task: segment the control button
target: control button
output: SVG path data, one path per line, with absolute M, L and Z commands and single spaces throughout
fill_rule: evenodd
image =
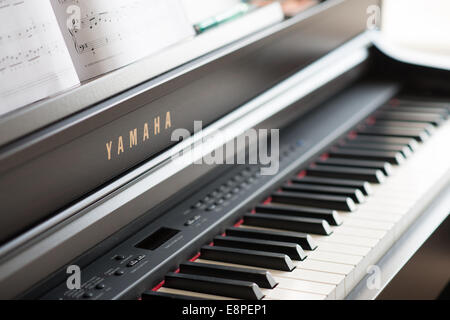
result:
M 217 200 L 215 204 L 218 206 L 223 204 L 224 203 L 224 199 L 220 199 L 218 200 Z
M 198 209 L 202 207 L 203 205 L 203 203 L 204 202 L 200 201 L 198 202 L 191 207 L 194 209 Z
M 139 255 L 136 259 L 139 261 L 143 260 L 145 257 L 145 255 Z
M 83 295 L 83 298 L 87 298 L 85 299 L 92 298 L 93 297 L 93 293 L 89 292 L 85 292 Z
M 139 264 L 139 260 L 135 259 L 133 260 L 132 260 L 127 263 L 127 267 L 132 267 L 136 265 L 138 262 Z
M 213 204 L 214 205 L 210 205 L 209 208 L 208 206 L 206 210 L 208 211 L 212 211 L 216 209 L 217 207 L 217 206 Z
M 232 198 L 233 196 L 233 194 L 229 193 L 228 193 L 224 196 L 224 200 L 225 198 L 227 200 Z
M 116 276 L 120 276 L 124 275 L 124 271 L 122 270 L 118 270 L 114 273 Z
M 187 221 L 185 224 L 185 226 L 190 226 L 199 220 L 201 217 L 202 216 L 198 215 L 196 216 L 195 216 Z
M 250 170 L 248 169 L 246 169 L 242 174 L 246 177 L 250 176 L 252 174 Z
M 220 194 L 221 193 L 217 190 L 216 190 L 212 192 L 211 195 L 211 196 L 215 198 L 219 196 Z
M 105 288 L 105 284 L 101 283 L 97 284 L 95 288 L 98 290 L 101 290 Z
M 116 257 L 115 255 L 115 260 L 120 261 L 125 259 L 125 256 L 121 255 L 117 255 Z

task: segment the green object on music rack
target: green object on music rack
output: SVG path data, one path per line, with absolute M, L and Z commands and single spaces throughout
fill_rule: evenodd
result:
M 245 3 L 241 3 L 228 10 L 213 17 L 207 19 L 194 25 L 195 31 L 199 34 L 209 29 L 231 20 L 233 20 L 249 12 L 253 7 L 252 5 Z

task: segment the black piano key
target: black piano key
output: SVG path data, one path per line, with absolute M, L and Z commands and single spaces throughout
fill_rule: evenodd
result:
M 297 183 L 305 183 L 317 185 L 324 185 L 344 187 L 349 187 L 358 188 L 363 194 L 367 196 L 372 194 L 372 189 L 369 182 L 357 180 L 337 179 L 322 177 L 306 176 L 301 178 L 293 178 L 290 182 Z
M 369 150 L 361 149 L 356 149 L 341 147 L 332 150 L 328 153 L 330 158 L 355 159 L 364 160 L 379 161 L 383 161 L 398 165 L 403 163 L 405 159 L 403 155 L 399 152 L 393 151 Z
M 411 151 L 415 151 L 417 150 L 419 145 L 417 141 L 415 139 L 409 138 L 396 137 L 378 136 L 366 136 L 362 135 L 364 136 L 358 136 L 354 139 L 348 140 L 350 141 L 354 141 L 358 143 L 377 143 L 389 145 L 391 144 L 398 145 L 404 145 L 408 147 Z
M 228 236 L 218 236 L 213 239 L 215 245 L 222 247 L 226 247 L 239 248 L 251 250 L 270 252 L 286 254 L 292 259 L 301 261 L 305 259 L 306 255 L 302 248 L 296 243 L 281 242 L 265 240 L 247 238 Z
M 426 122 L 417 122 L 399 121 L 395 121 L 381 120 L 376 122 L 376 126 L 400 127 L 411 128 L 416 128 L 424 130 L 430 135 L 435 132 L 435 128 L 434 125 Z
M 334 158 L 330 158 L 325 160 L 317 160 L 316 162 L 317 164 L 326 165 L 340 166 L 347 167 L 361 168 L 376 169 L 380 170 L 387 176 L 392 175 L 392 167 L 390 163 L 383 161 L 358 160 L 350 159 Z
M 447 109 L 446 108 L 434 107 L 423 106 L 412 106 L 411 104 L 405 103 L 406 104 L 402 104 L 394 106 L 389 106 L 383 107 L 380 111 L 398 112 L 415 113 L 425 113 L 436 114 L 441 116 L 445 119 L 447 119 L 449 114 Z
M 343 179 L 358 180 L 366 181 L 374 183 L 380 183 L 384 182 L 386 177 L 381 170 L 373 169 L 369 169 L 348 167 L 329 166 L 317 165 L 313 168 L 307 169 L 307 175 L 317 177 L 322 177 Z
M 233 227 L 226 229 L 226 235 L 231 236 L 250 238 L 258 239 L 275 241 L 296 243 L 300 245 L 304 250 L 314 250 L 317 248 L 317 244 L 314 241 L 310 235 L 303 233 L 287 231 L 263 230 L 250 229 L 242 227 Z
M 337 226 L 342 224 L 342 220 L 336 210 L 315 208 L 298 206 L 281 205 L 271 204 L 265 205 L 260 205 L 255 208 L 255 213 L 266 214 L 278 214 L 292 216 L 307 218 L 314 218 L 326 220 L 330 225 Z
M 387 144 L 371 143 L 355 141 L 356 140 L 351 140 L 344 143 L 346 144 L 341 145 L 342 147 L 356 149 L 371 150 L 392 151 L 399 152 L 406 158 L 410 157 L 412 155 L 412 151 L 411 150 L 408 146 L 404 145 Z
M 254 282 L 236 280 L 232 280 L 220 278 L 177 273 L 168 273 L 165 278 L 164 287 L 208 294 L 248 300 L 261 300 L 264 296 L 260 288 Z
M 142 294 L 141 299 L 144 301 L 155 301 L 186 300 L 206 300 L 206 299 L 198 297 L 185 295 L 168 293 L 164 292 L 152 291 L 147 291 Z
M 298 184 L 294 184 L 290 185 L 286 184 L 281 187 L 282 191 L 291 192 L 301 192 L 321 194 L 337 196 L 342 196 L 351 198 L 354 202 L 359 204 L 365 202 L 365 198 L 361 191 L 355 188 L 342 187 L 322 186 L 318 185 Z
M 417 113 L 407 112 L 385 111 L 379 111 L 375 113 L 375 117 L 379 120 L 396 121 L 400 121 L 423 122 L 427 122 L 437 126 L 441 125 L 445 121 L 444 117 L 437 114 L 429 113 Z
M 184 274 L 191 274 L 212 277 L 254 282 L 261 288 L 265 288 L 272 289 L 278 284 L 269 272 L 264 270 L 226 266 L 205 263 L 187 262 L 180 265 L 180 272 Z
M 429 138 L 429 134 L 424 130 L 421 129 L 405 128 L 383 127 L 379 126 L 367 126 L 358 131 L 358 135 L 381 136 L 399 137 L 408 138 L 413 138 L 420 142 L 425 142 Z
M 322 219 L 304 218 L 295 217 L 289 216 L 275 215 L 265 214 L 246 214 L 244 217 L 244 224 L 248 226 L 258 227 L 279 229 L 293 231 L 316 234 L 323 235 L 329 235 L 333 232 L 328 222 Z
M 283 254 L 259 251 L 224 247 L 214 246 L 205 246 L 201 248 L 200 254 L 202 259 L 238 264 L 284 271 L 292 271 L 295 267 L 291 259 L 287 255 Z
M 392 107 L 402 106 L 407 107 L 418 107 L 422 109 L 426 110 L 429 108 L 436 108 L 440 109 L 447 110 L 447 113 L 450 113 L 450 103 L 442 101 L 431 100 L 429 99 L 423 100 L 422 98 L 418 99 L 417 97 L 411 98 L 412 97 L 408 97 L 406 98 L 397 99 L 397 100 Z
M 350 198 L 345 196 L 338 196 L 318 194 L 311 193 L 291 192 L 284 192 L 283 191 L 272 194 L 272 201 L 276 203 L 281 203 L 294 205 L 307 206 L 337 210 L 353 212 L 356 208 L 354 201 Z

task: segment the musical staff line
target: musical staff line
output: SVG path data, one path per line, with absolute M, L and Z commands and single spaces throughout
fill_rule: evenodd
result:
M 0 0 L 0 19 L 2 28 L 0 30 L 0 116 L 3 114 L 78 84 L 79 80 L 67 49 L 50 2 L 46 1 L 26 0 Z

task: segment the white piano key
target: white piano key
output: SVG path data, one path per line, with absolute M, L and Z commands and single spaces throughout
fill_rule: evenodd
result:
M 336 299 L 336 285 L 315 282 L 309 281 L 305 281 L 292 278 L 287 278 L 274 276 L 274 279 L 278 282 L 278 286 L 274 290 L 278 287 L 282 289 L 286 289 L 304 292 L 318 294 L 327 296 L 328 299 Z
M 354 213 L 363 212 L 387 212 L 395 214 L 399 214 L 403 215 L 407 210 L 408 209 L 395 207 L 388 204 L 380 203 L 382 202 L 377 202 L 378 199 L 374 196 L 374 197 L 364 204 L 360 205 Z
M 323 300 L 327 299 L 327 296 L 323 295 L 308 293 L 291 290 L 282 289 L 278 288 L 279 289 L 261 289 L 265 296 L 262 300 Z
M 337 274 L 345 277 L 344 282 L 345 289 L 346 295 L 349 291 L 349 288 L 353 288 L 356 284 L 354 275 L 355 267 L 351 265 L 341 264 L 315 260 L 309 259 L 304 260 L 306 261 L 298 262 L 296 265 L 298 269 L 316 271 L 320 271 L 331 274 Z
M 357 236 L 370 238 L 379 239 L 383 238 L 386 234 L 388 232 L 381 230 L 376 230 L 364 228 L 349 227 L 349 226 L 342 225 L 340 227 L 333 229 L 334 233 L 338 234 L 354 236 Z
M 355 213 L 359 211 L 370 211 L 372 210 L 376 212 L 389 212 L 397 214 L 404 214 L 410 209 L 411 205 L 407 203 L 401 206 L 383 203 L 382 201 L 377 201 L 378 199 L 374 196 L 375 197 L 371 199 L 365 203 L 359 206 L 357 210 Z
M 372 248 L 370 247 L 356 246 L 344 244 L 337 243 L 323 242 L 319 241 L 318 244 L 320 247 L 320 251 L 329 252 L 342 253 L 350 255 L 362 256 L 366 256 L 370 252 Z
M 319 271 L 327 273 L 343 275 L 347 275 L 351 272 L 353 267 L 351 265 L 321 261 L 311 259 L 307 259 L 301 262 L 297 261 L 294 262 L 297 268 L 305 269 L 306 270 Z
M 196 292 L 177 289 L 168 288 L 164 287 L 162 287 L 156 291 L 160 292 L 183 295 L 193 297 L 206 299 L 211 300 L 237 300 L 237 299 L 226 297 L 214 295 L 205 294 Z
M 404 216 L 400 215 L 390 214 L 392 215 L 381 213 L 369 213 L 363 212 L 358 214 L 355 218 L 367 220 L 379 221 L 384 222 L 390 223 L 392 226 L 391 230 L 394 234 L 395 239 L 400 233 L 403 219 Z
M 387 213 L 373 212 L 368 212 L 364 211 L 360 210 L 362 211 L 358 211 L 358 213 L 354 215 L 352 215 L 352 217 L 360 219 L 378 221 L 388 222 L 394 224 L 401 220 L 403 216 L 398 214 Z
M 309 259 L 325 261 L 352 265 L 354 266 L 353 277 L 355 281 L 359 281 L 365 274 L 368 266 L 378 259 L 380 251 L 387 250 L 391 246 L 394 240 L 394 235 L 392 231 L 388 233 L 385 233 L 385 237 L 376 241 L 378 242 L 369 251 L 361 252 L 360 255 L 355 255 L 353 260 L 349 258 L 350 254 L 341 254 L 336 252 L 340 249 L 338 244 L 333 243 L 333 241 L 326 241 L 330 245 L 329 250 L 334 250 L 334 253 L 321 251 L 321 242 L 319 242 L 319 247 L 314 253 L 310 254 Z M 352 254 L 358 254 L 355 250 Z M 345 288 L 352 288 L 352 286 L 348 286 Z
M 328 242 L 358 246 L 369 247 L 373 247 L 379 242 L 378 239 L 363 237 L 338 234 L 335 233 L 327 237 L 323 236 L 313 235 L 312 238 L 317 242 Z
M 338 285 L 344 280 L 345 276 L 340 274 L 324 272 L 312 270 L 304 269 L 300 269 L 301 262 L 296 266 L 298 266 L 293 272 L 296 278 L 302 280 L 310 281 L 328 284 Z
M 311 289 L 311 284 L 308 288 L 303 281 L 303 283 L 298 283 L 292 282 L 292 286 L 288 286 L 286 281 L 294 279 L 299 280 L 303 280 L 309 282 L 313 282 L 312 287 L 315 293 L 325 294 L 334 291 L 336 299 L 341 299 L 345 297 L 345 281 L 344 283 L 345 276 L 340 274 L 324 272 L 321 271 L 302 269 L 298 267 L 301 266 L 301 262 L 299 262 L 296 269 L 291 272 L 284 272 L 275 270 L 270 272 L 274 277 L 276 281 L 280 281 L 278 286 L 285 289 L 308 291 Z M 327 286 L 319 286 L 319 288 L 317 283 L 325 284 Z M 321 292 L 319 290 L 320 288 L 325 291 Z M 281 278 L 287 279 L 281 281 Z M 301 286 L 296 287 L 297 284 Z
M 355 266 L 362 260 L 363 256 L 348 255 L 346 254 L 331 252 L 326 252 L 318 250 L 315 251 L 310 253 L 308 257 L 308 259 L 330 262 Z
M 356 214 L 353 218 L 353 216 L 342 216 L 342 220 L 343 220 L 345 226 L 358 227 L 359 227 L 376 230 L 382 230 L 387 231 L 391 230 L 394 226 L 394 223 L 378 221 L 369 220 L 361 218 L 359 218 Z

